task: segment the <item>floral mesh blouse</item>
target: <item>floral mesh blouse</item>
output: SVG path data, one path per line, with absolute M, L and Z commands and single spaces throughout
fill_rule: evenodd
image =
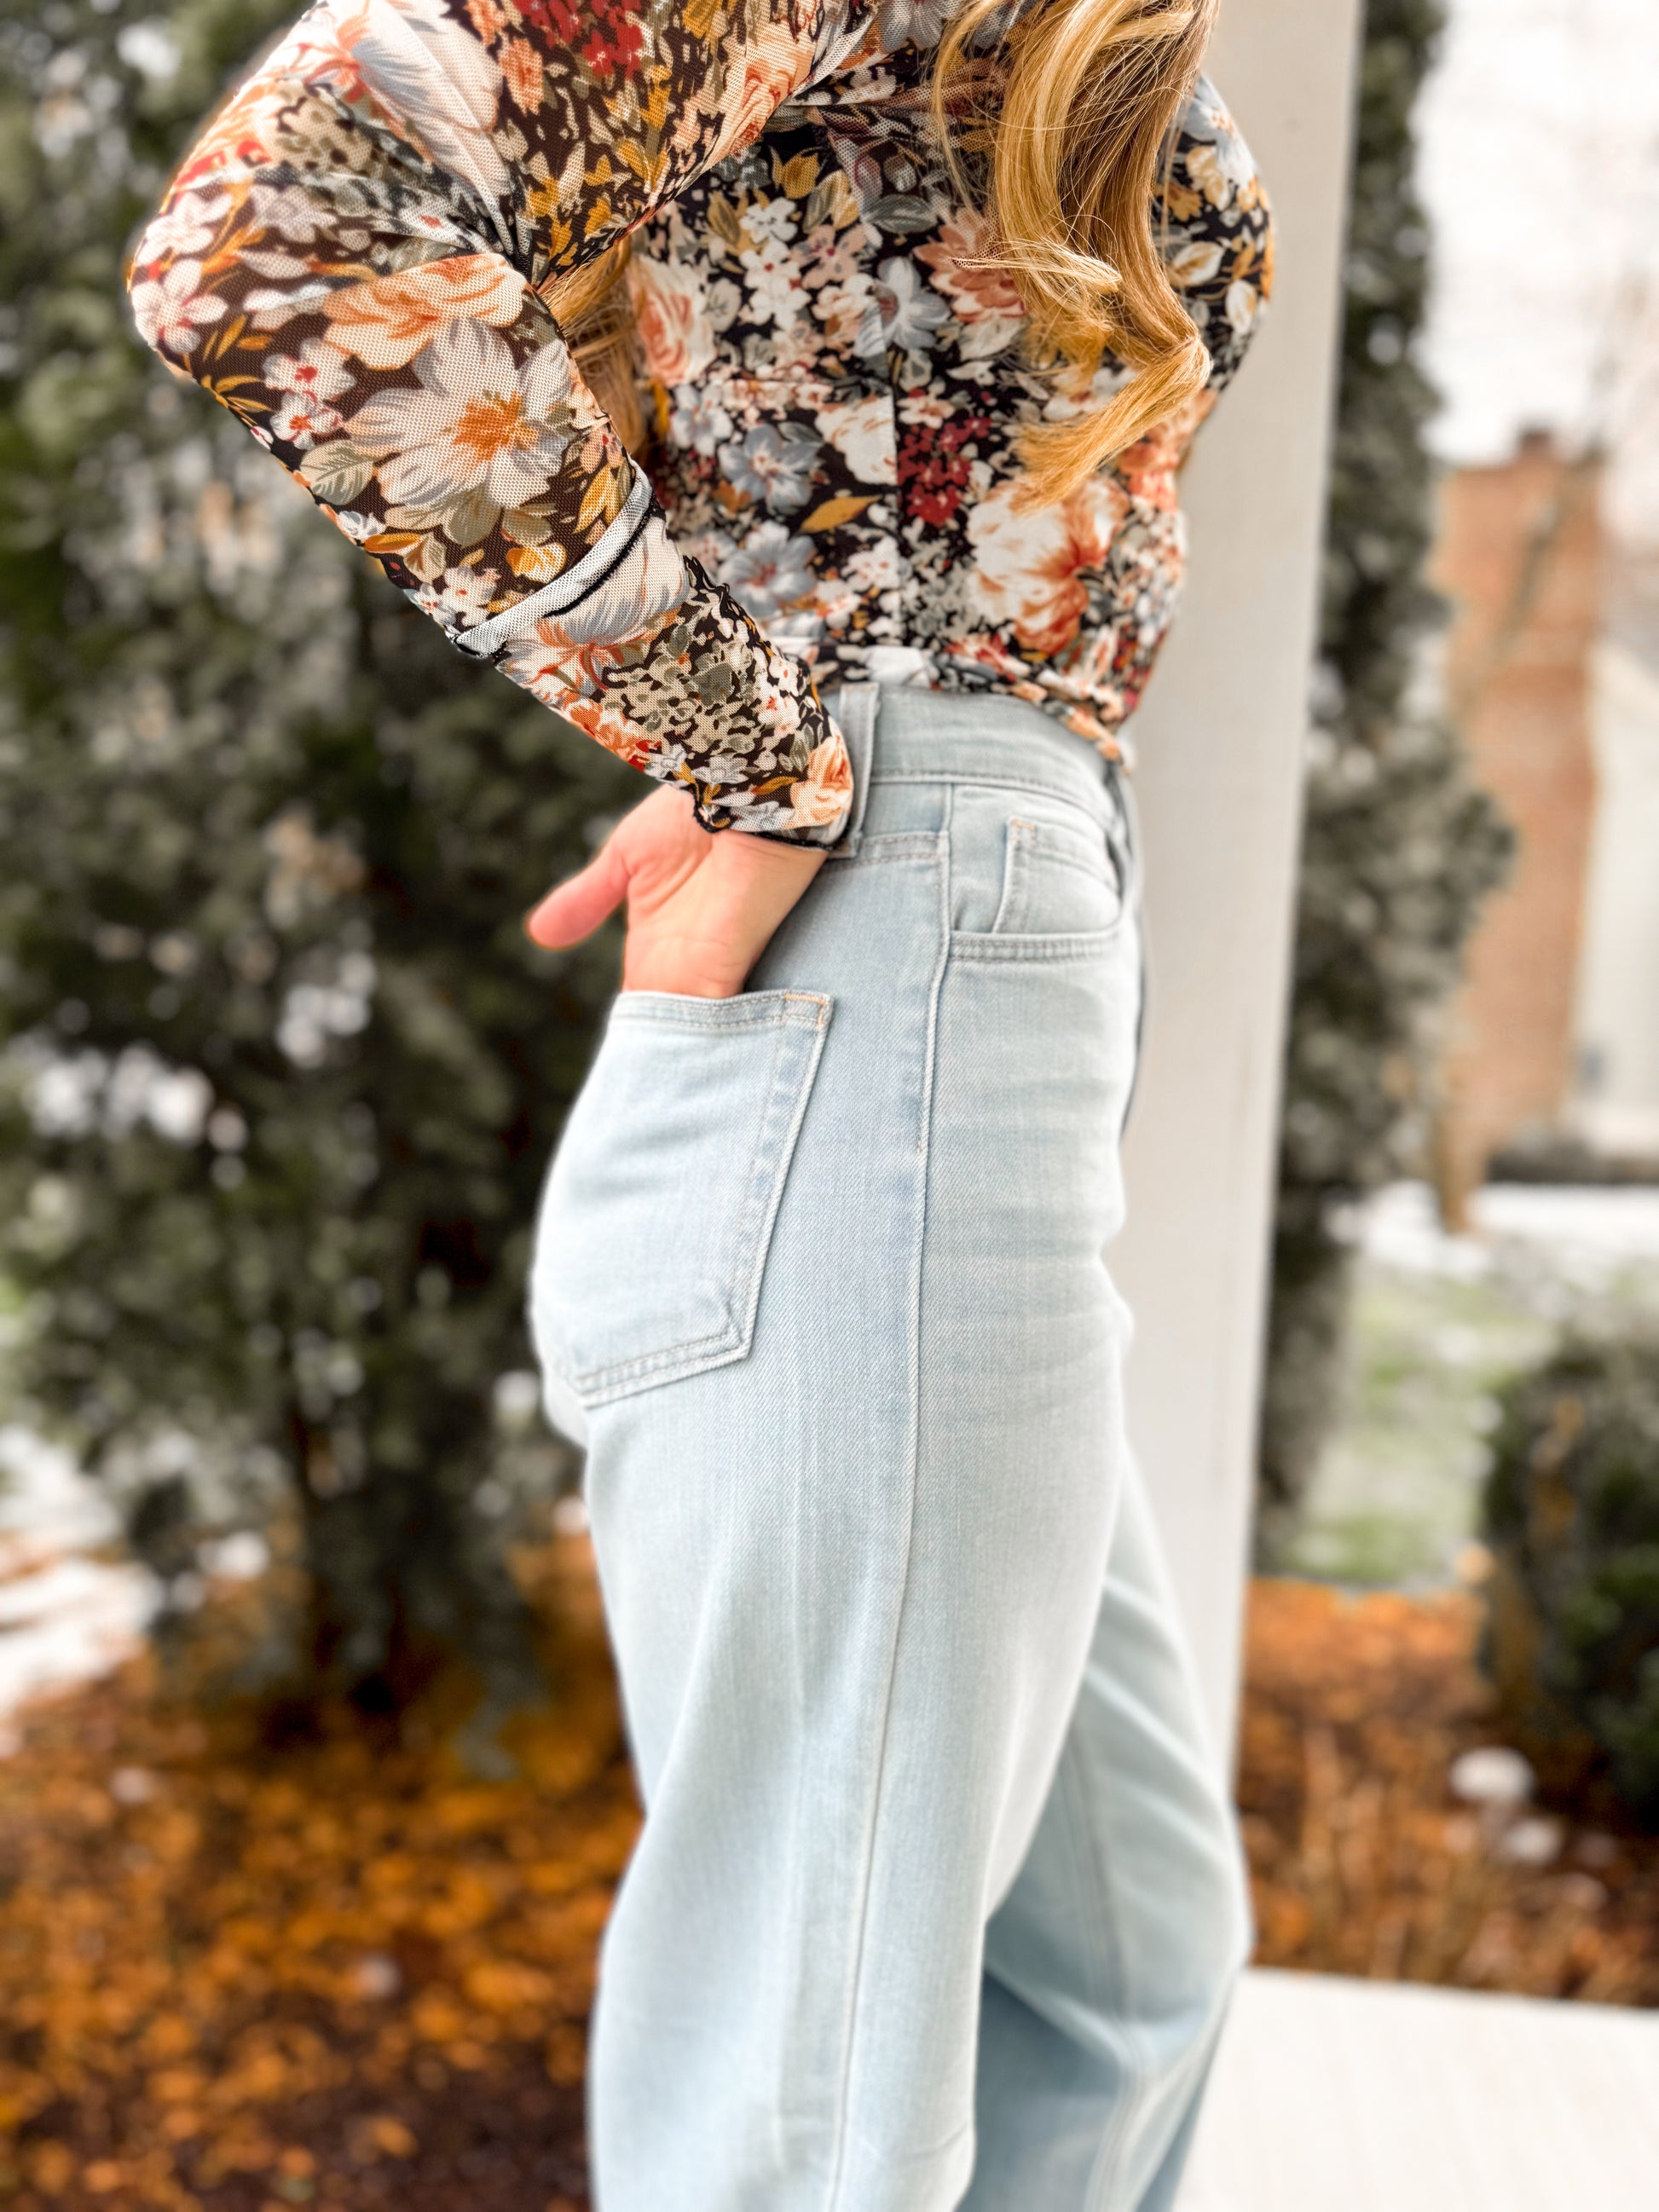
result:
M 1237 367 L 1271 276 L 1270 219 L 1248 151 L 1207 85 L 1186 111 L 1151 222 L 1213 362 L 1200 404 L 1131 449 L 1059 507 L 1021 511 L 1018 428 L 1070 406 L 1022 356 L 1020 301 L 1005 278 L 981 268 L 983 228 L 949 183 L 928 112 L 928 79 L 947 0 L 319 0 L 208 127 L 137 247 L 131 297 L 145 337 L 240 416 L 335 519 L 449 635 L 643 771 L 687 786 L 703 823 L 827 844 L 842 827 L 852 793 L 846 750 L 823 698 L 845 680 L 1008 693 L 1031 701 L 1107 750 L 1139 698 L 1172 611 L 1183 560 L 1175 475 L 1194 428 Z M 542 290 L 625 236 L 653 441 L 646 468 L 632 461 L 569 355 Z M 1124 373 L 1109 361 L 1096 381 L 1097 403 Z

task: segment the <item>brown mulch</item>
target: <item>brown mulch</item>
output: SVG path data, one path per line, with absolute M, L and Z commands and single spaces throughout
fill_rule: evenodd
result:
M 518 1777 L 480 1784 L 440 1749 L 398 1749 L 345 1728 L 325 1741 L 268 1748 L 251 1713 L 190 1711 L 160 1699 L 148 1662 L 34 1710 L 18 1754 L 0 1763 L 0 2203 L 9 2212 L 579 2212 L 588 2204 L 580 2087 L 597 1940 L 638 1824 L 585 1543 L 565 1539 L 541 1565 L 555 1699 L 544 1718 L 508 1732 Z
M 520 1772 L 501 1784 L 471 1780 L 441 1748 L 392 1748 L 353 1731 L 273 1749 L 249 1713 L 189 1711 L 161 1697 L 149 1662 L 34 1709 L 16 1755 L 0 1761 L 0 2207 L 24 2212 L 276 2212 L 306 2204 L 340 2212 L 581 2212 L 588 2203 L 581 2138 L 580 2072 L 598 1936 L 637 1824 L 585 1544 L 563 1538 L 535 1571 L 551 1620 L 555 1702 L 511 1738 Z M 1456 1804 L 1446 1790 L 1449 1759 L 1490 1735 L 1471 1656 L 1475 1610 L 1468 1599 L 1346 1598 L 1309 1584 L 1261 1583 L 1253 1596 L 1243 1790 L 1266 1963 L 1640 2003 L 1659 2002 L 1659 1841 L 1567 1824 L 1554 1862 L 1529 1869 L 1504 1860 L 1504 1826 Z
M 1480 1607 L 1467 1592 L 1418 1599 L 1386 1592 L 1353 1597 L 1322 1585 L 1270 1581 L 1255 1584 L 1250 1607 L 1239 1788 L 1259 1924 L 1259 1964 L 1632 2005 L 1659 2005 L 1659 1837 L 1638 1833 L 1603 1799 L 1586 1816 L 1571 1804 L 1485 1813 L 1455 1800 L 1447 1778 L 1457 1754 L 1496 1739 L 1489 1694 L 1474 1663 Z M 1539 1864 L 1516 1861 L 1528 1842 L 1549 1855 Z

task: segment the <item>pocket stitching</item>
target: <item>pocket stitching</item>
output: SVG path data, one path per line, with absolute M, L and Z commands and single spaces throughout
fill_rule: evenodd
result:
M 969 961 L 1038 962 L 1095 956 L 1107 950 L 1121 933 L 1124 915 L 1108 928 L 1097 932 L 1062 933 L 1028 933 L 951 932 L 951 957 Z
M 998 906 L 994 915 L 989 933 L 1013 933 L 1008 929 L 1009 918 L 1018 913 L 1018 901 L 1028 896 L 1027 876 L 1032 839 L 1031 825 L 1022 817 L 1011 817 L 1006 825 L 1003 877 Z
M 727 1316 L 723 1328 L 621 1361 L 577 1370 L 554 1355 L 544 1353 L 546 1364 L 589 1408 L 629 1394 L 633 1386 L 659 1376 L 674 1379 L 744 1357 L 751 1341 L 771 1237 L 789 1175 L 799 1131 L 816 1080 L 833 1000 L 829 994 L 788 993 L 787 1000 L 815 1008 L 814 1019 L 803 1020 L 787 1008 L 726 1026 L 774 1029 L 777 1033 L 767 1082 L 767 1097 L 745 1178 L 744 1215 L 731 1279 L 745 1291 L 743 1316 L 732 1311 L 730 1292 L 721 1292 Z M 785 1034 L 793 1030 L 805 1037 L 805 1060 L 792 1081 L 780 1081 Z M 776 1164 L 767 1204 L 758 1216 L 756 1204 L 762 1161 L 775 1148 Z M 788 1117 L 774 1146 L 773 1133 L 781 1098 L 790 1100 Z M 642 1017 L 673 1026 L 672 1015 L 641 1008 Z M 690 1021 L 681 1025 L 696 1032 L 705 1025 Z M 710 1006 L 730 1006 L 738 1001 L 710 1000 Z
M 1091 863 L 1039 841 L 1045 824 L 1014 815 L 1008 817 L 1003 878 L 997 909 L 988 931 L 952 931 L 952 942 L 962 944 L 965 957 L 1073 957 L 1073 947 L 1105 945 L 1121 931 L 1127 907 L 1123 873 L 1107 836 L 1103 833 L 1102 870 L 1098 875 Z M 1048 932 L 1016 929 L 1008 926 L 1010 917 L 1019 919 L 1029 910 L 1033 865 L 1038 857 L 1080 874 L 1091 884 L 1110 886 L 1118 894 L 1118 911 L 1108 927 L 1097 931 Z M 981 956 L 972 949 L 974 944 L 994 939 L 1006 945 L 1030 950 Z
M 728 998 L 692 998 L 685 994 L 641 992 L 619 992 L 611 1009 L 611 1021 L 642 1021 L 702 1034 L 709 1030 L 776 1027 L 823 1029 L 831 1001 L 827 994 L 789 991 L 774 994 L 737 994 Z M 751 1011 L 766 1000 L 777 1000 L 761 1013 Z M 795 1010 L 812 1009 L 809 1018 Z

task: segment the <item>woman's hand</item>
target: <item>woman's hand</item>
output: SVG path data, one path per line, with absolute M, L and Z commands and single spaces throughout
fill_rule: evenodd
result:
M 664 785 L 625 816 L 587 867 L 550 892 L 526 918 L 526 930 L 535 943 L 550 948 L 569 945 L 589 935 L 626 899 L 627 925 L 622 988 L 711 998 L 735 996 L 775 930 L 802 895 L 826 855 L 820 849 L 797 848 L 733 830 L 712 835 L 696 822 L 689 793 Z

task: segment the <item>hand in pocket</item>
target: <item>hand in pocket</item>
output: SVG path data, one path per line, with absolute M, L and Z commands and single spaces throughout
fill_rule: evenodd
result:
M 714 999 L 735 996 L 773 934 L 805 891 L 824 858 L 823 853 L 732 830 L 711 835 L 696 822 L 689 794 L 665 785 L 626 815 L 586 869 L 550 891 L 526 920 L 532 940 L 549 948 L 572 945 L 592 933 L 624 900 L 628 904 L 622 988 Z

